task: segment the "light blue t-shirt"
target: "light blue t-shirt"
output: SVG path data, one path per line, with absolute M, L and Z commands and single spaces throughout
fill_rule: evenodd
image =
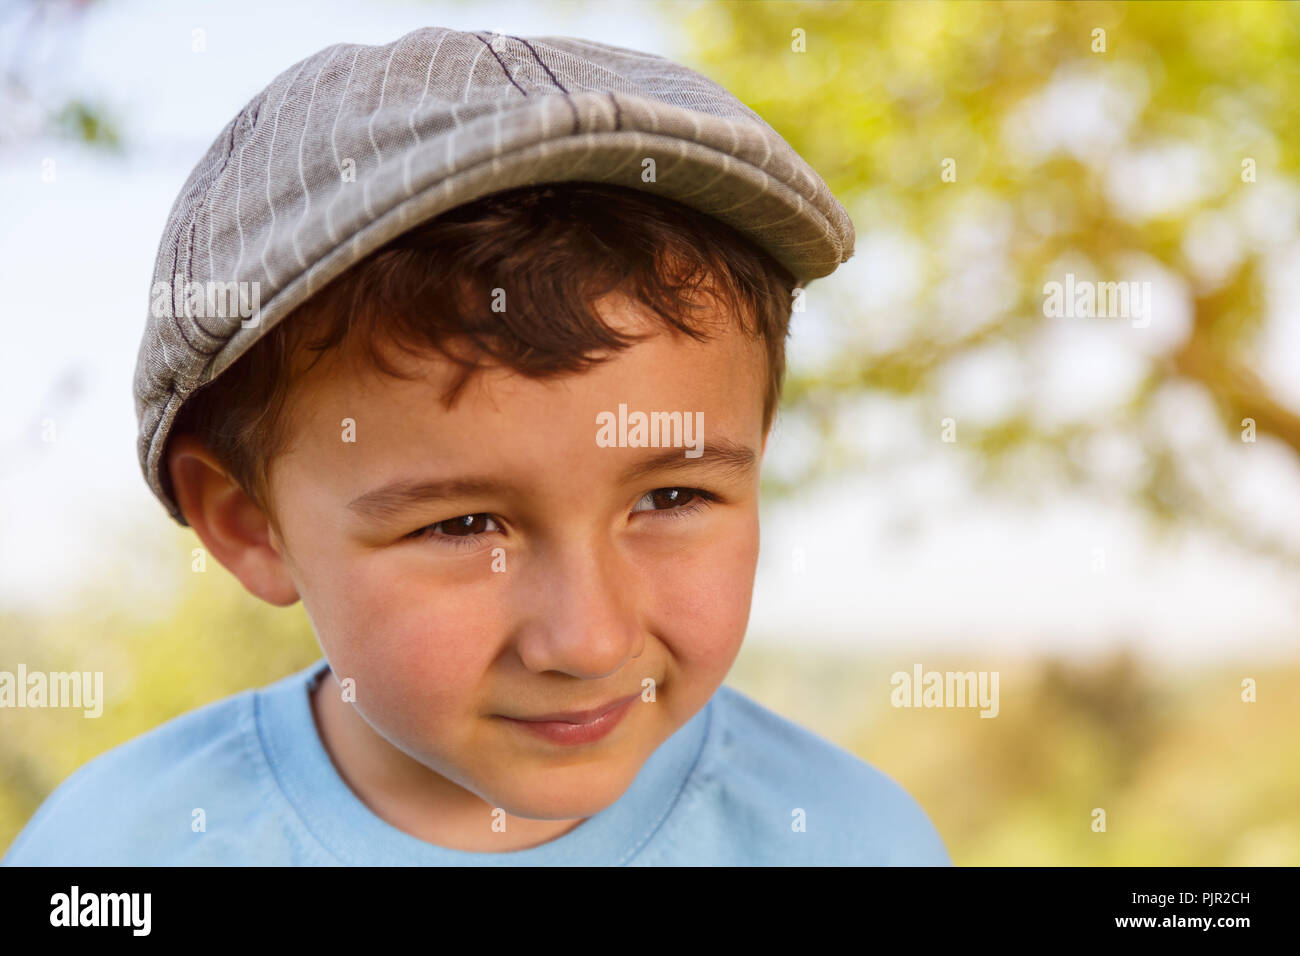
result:
M 328 665 L 324 660 L 261 689 L 246 691 L 194 710 L 105 753 L 77 770 L 48 797 L 1 861 L 10 865 L 952 865 L 945 846 L 925 812 L 897 783 L 862 760 L 724 685 L 701 710 L 653 753 L 622 797 L 559 838 L 529 849 L 495 853 L 458 851 L 427 843 L 392 826 L 370 810 L 339 776 L 315 729 L 309 690 Z M 192 829 L 195 808 L 204 812 L 206 830 Z

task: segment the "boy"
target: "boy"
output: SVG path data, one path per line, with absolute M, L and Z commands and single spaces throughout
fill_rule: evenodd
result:
M 758 475 L 784 373 L 784 345 L 794 292 L 852 254 L 853 224 L 823 182 L 770 127 L 718 85 L 663 58 L 579 40 L 421 29 L 385 46 L 335 45 L 289 68 L 228 125 L 182 189 L 162 239 L 136 381 L 142 467 L 154 493 L 255 596 L 279 606 L 302 600 L 325 656 L 303 672 L 190 712 L 90 762 L 49 797 L 6 856 L 11 864 L 950 864 L 927 816 L 898 785 L 860 760 L 723 685 L 747 626 L 758 547 Z

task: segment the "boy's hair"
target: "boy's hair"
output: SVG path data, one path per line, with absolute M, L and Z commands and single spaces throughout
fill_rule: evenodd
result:
M 716 301 L 744 333 L 764 340 L 768 362 L 763 411 L 764 432 L 771 425 L 785 372 L 785 346 L 797 278 L 757 245 L 721 221 L 676 202 L 625 187 L 585 182 L 566 182 L 524 187 L 490 195 L 453 209 L 401 235 L 347 270 L 283 319 L 230 368 L 188 398 L 172 433 L 196 435 L 276 527 L 268 483 L 270 461 L 286 449 L 292 431 L 285 408 L 295 380 L 330 350 L 354 346 L 379 372 L 410 379 L 385 358 L 385 345 L 417 355 L 436 351 L 462 366 L 460 374 L 442 399 L 449 408 L 485 355 L 531 379 L 583 371 L 605 359 L 597 353 L 618 352 L 643 338 L 614 331 L 592 306 L 604 295 L 616 291 L 646 306 L 666 326 L 702 341 L 709 330 L 689 317 Z

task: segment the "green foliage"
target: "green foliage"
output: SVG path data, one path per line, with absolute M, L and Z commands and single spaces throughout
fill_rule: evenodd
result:
M 108 111 L 101 107 L 75 99 L 66 103 L 52 118 L 52 127 L 66 136 L 93 145 L 101 146 L 116 150 L 122 147 L 122 139 L 116 123 L 109 117 Z

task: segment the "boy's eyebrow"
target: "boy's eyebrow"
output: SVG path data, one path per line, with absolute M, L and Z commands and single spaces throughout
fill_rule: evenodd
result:
M 368 518 L 381 518 L 400 513 L 409 506 L 438 500 L 517 491 L 517 487 L 510 483 L 487 477 L 457 477 L 459 478 L 419 480 L 399 479 L 357 497 L 349 503 L 349 509 Z
M 349 503 L 349 509 L 365 517 L 380 518 L 399 513 L 407 507 L 432 501 L 491 494 L 516 494 L 521 490 L 517 484 L 491 477 L 470 476 L 444 479 L 399 479 L 357 497 Z M 758 455 L 748 446 L 725 439 L 716 439 L 705 444 L 702 455 L 695 458 L 686 457 L 683 448 L 663 448 L 654 455 L 636 462 L 625 469 L 621 477 L 624 484 L 668 468 L 687 465 L 706 465 L 722 469 L 731 474 L 743 473 L 754 467 Z
M 749 446 L 723 438 L 719 438 L 705 443 L 701 457 L 686 457 L 682 448 L 663 448 L 656 454 L 631 465 L 622 473 L 622 481 L 627 483 L 672 466 L 705 464 L 720 467 L 732 474 L 741 474 L 752 468 L 758 459 L 756 453 Z

